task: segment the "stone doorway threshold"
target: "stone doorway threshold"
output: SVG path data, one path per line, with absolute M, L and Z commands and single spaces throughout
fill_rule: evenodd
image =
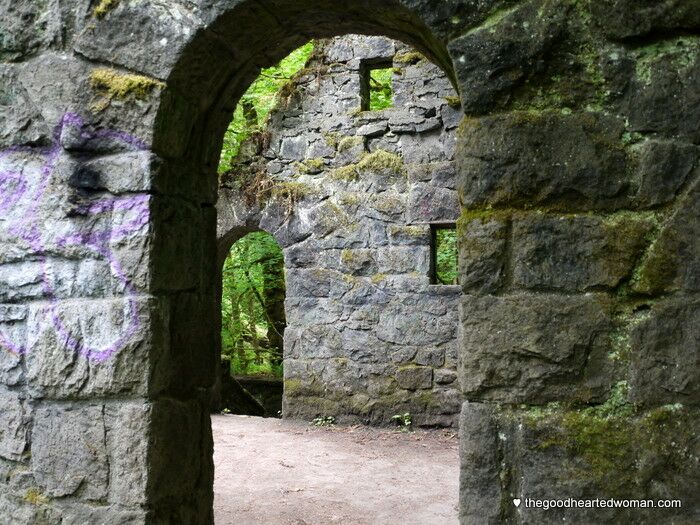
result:
M 405 433 L 394 430 L 362 427 L 318 427 L 302 422 L 229 415 L 213 415 L 212 421 L 215 444 L 215 525 L 323 525 L 336 523 L 346 525 L 457 525 L 458 483 L 459 469 L 457 436 L 453 430 L 434 430 Z

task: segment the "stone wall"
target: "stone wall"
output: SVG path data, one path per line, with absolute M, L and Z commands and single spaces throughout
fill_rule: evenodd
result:
M 700 520 L 698 450 L 698 310 L 698 142 L 700 138 L 700 20 L 697 0 L 630 1 L 626 0 L 384 0 L 297 0 L 21 1 L 0 2 L 0 509 L 2 519 L 17 524 L 130 523 L 211 523 L 213 463 L 208 408 L 217 362 L 216 178 L 221 139 L 237 101 L 261 67 L 271 65 L 310 38 L 355 33 L 382 35 L 408 42 L 440 65 L 459 90 L 465 117 L 456 138 L 457 188 L 461 195 L 461 252 L 460 381 L 467 400 L 461 413 L 461 521 L 471 523 L 696 523 Z M 513 498 L 611 497 L 680 499 L 683 507 L 666 509 L 569 509 L 545 511 L 513 503 Z
M 317 43 L 313 57 L 281 94 L 280 107 L 273 111 L 264 133 L 245 142 L 232 170 L 224 175 L 218 203 L 220 259 L 227 254 L 232 242 L 248 231 L 259 228 L 272 233 L 284 250 L 287 285 L 285 347 L 284 416 L 311 420 L 318 416 L 333 416 L 340 422 L 391 423 L 392 416 L 409 412 L 417 425 L 453 425 L 461 406 L 461 395 L 456 385 L 458 286 L 431 285 L 431 223 L 455 223 L 459 213 L 453 156 L 455 131 L 462 113 L 448 78 L 421 54 L 398 42 L 379 37 L 347 36 Z M 393 66 L 394 107 L 378 111 L 361 111 L 362 72 L 367 63 Z

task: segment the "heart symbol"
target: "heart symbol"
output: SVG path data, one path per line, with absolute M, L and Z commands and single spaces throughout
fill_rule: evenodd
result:
M 519 506 L 521 503 L 521 499 L 519 498 L 515 498 L 517 499 L 513 499 L 513 502 L 516 507 L 520 507 Z

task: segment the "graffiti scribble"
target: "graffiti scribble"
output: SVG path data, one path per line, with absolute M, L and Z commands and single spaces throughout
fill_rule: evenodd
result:
M 59 312 L 59 300 L 52 274 L 51 263 L 47 254 L 52 251 L 45 240 L 40 208 L 45 203 L 48 188 L 55 183 L 56 167 L 62 151 L 60 139 L 64 131 L 69 130 L 77 138 L 85 142 L 105 140 L 131 151 L 147 150 L 147 145 L 138 139 L 123 132 L 112 130 L 89 130 L 80 116 L 72 113 L 66 113 L 55 130 L 51 146 L 45 148 L 13 147 L 0 151 L 0 160 L 9 159 L 14 155 L 27 153 L 41 158 L 40 178 L 34 188 L 20 171 L 12 170 L 0 171 L 0 211 L 6 218 L 8 233 L 27 245 L 41 265 L 41 287 L 44 297 L 49 303 L 47 307 L 53 327 L 59 339 L 66 349 L 98 362 L 107 360 L 126 346 L 141 326 L 137 308 L 137 292 L 113 250 L 111 245 L 127 239 L 136 232 L 143 231 L 150 221 L 149 207 L 150 196 L 142 195 L 125 198 L 108 198 L 78 206 L 75 212 L 88 217 L 113 216 L 116 212 L 125 217 L 119 225 L 99 231 L 68 233 L 54 239 L 54 245 L 59 248 L 78 246 L 86 248 L 107 262 L 113 277 L 117 280 L 124 292 L 124 326 L 116 338 L 104 345 L 94 346 L 87 344 L 82 336 L 71 334 Z M 10 336 L 0 328 L 0 347 L 14 354 L 25 355 L 30 349 L 12 340 Z M 13 216 L 10 211 L 24 202 L 22 216 Z

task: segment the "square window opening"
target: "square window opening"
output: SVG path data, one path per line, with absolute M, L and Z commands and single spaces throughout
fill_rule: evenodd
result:
M 393 66 L 391 62 L 376 62 L 374 63 L 364 63 L 361 69 L 362 76 L 361 83 L 361 89 L 362 111 L 378 111 L 390 108 L 394 106 L 393 95 Z
M 431 283 L 437 285 L 458 285 L 458 258 L 456 234 L 456 224 L 440 224 L 431 226 Z

